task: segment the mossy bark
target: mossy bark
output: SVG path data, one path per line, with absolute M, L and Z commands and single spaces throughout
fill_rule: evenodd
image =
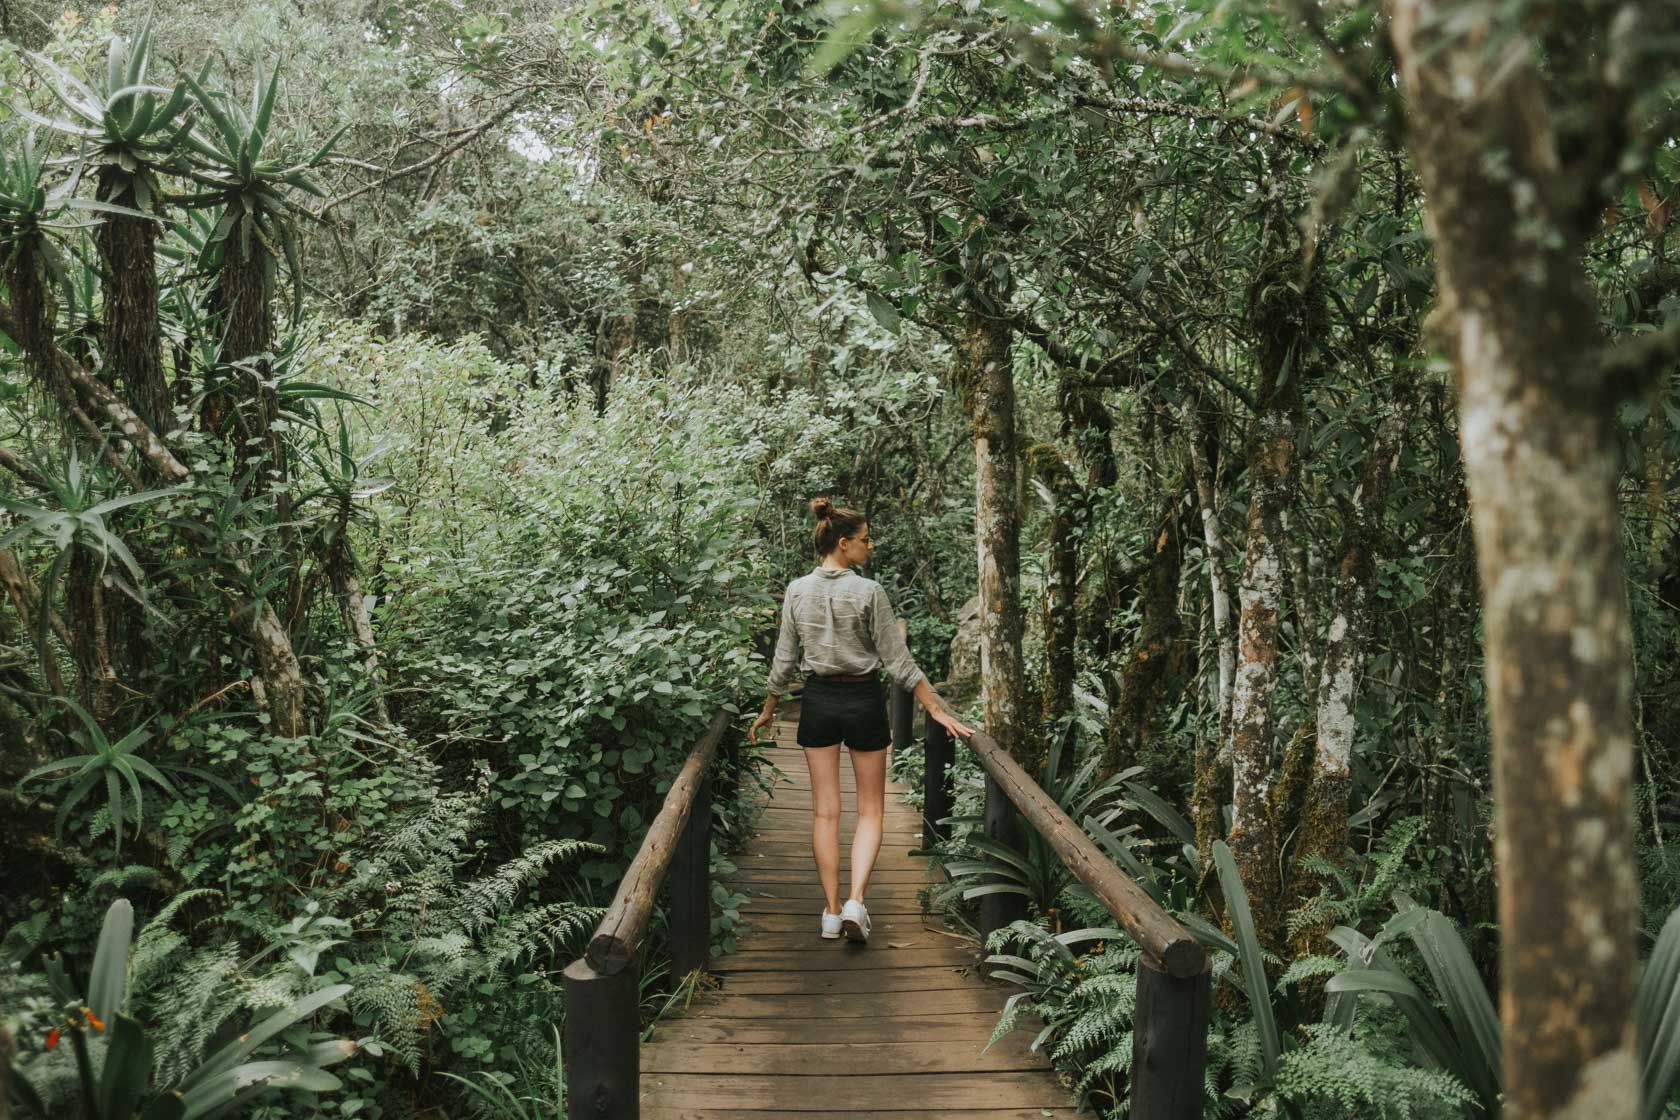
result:
M 1121 670 L 1117 702 L 1111 706 L 1106 728 L 1104 760 L 1099 772 L 1106 778 L 1138 762 L 1140 750 L 1149 736 L 1158 702 L 1168 692 L 1175 650 L 1183 635 L 1178 603 L 1183 551 L 1178 512 L 1183 496 L 1180 484 L 1171 486 L 1149 531 L 1147 563 L 1140 581 L 1141 626 Z
M 1445 347 L 1457 375 L 1462 447 L 1482 591 L 1486 681 L 1494 763 L 1506 1115 L 1514 1120 L 1575 1117 L 1630 1120 L 1639 1114 L 1639 1061 L 1632 1012 L 1638 960 L 1639 887 L 1632 813 L 1634 749 L 1632 652 L 1618 510 L 1617 394 L 1605 386 L 1597 301 L 1582 254 L 1599 221 L 1631 114 L 1615 107 L 1639 87 L 1638 74 L 1598 68 L 1611 40 L 1657 34 L 1652 20 L 1680 21 L 1660 5 L 1608 5 L 1543 11 L 1518 31 L 1504 26 L 1493 8 L 1465 0 L 1391 0 L 1392 33 L 1436 262 Z M 1595 106 L 1587 134 L 1552 109 L 1555 102 Z M 1535 39 L 1544 40 L 1552 69 L 1542 76 Z M 1610 32 L 1611 13 L 1633 24 Z
M 984 723 L 987 731 L 1035 778 L 1043 768 L 1044 750 L 1039 738 L 1026 736 L 1025 671 L 1021 651 L 1023 624 L 1019 588 L 1019 466 L 1016 440 L 1012 329 L 990 305 L 974 304 L 967 310 L 959 372 L 972 428 L 976 462 L 976 536 L 979 575 L 981 679 Z

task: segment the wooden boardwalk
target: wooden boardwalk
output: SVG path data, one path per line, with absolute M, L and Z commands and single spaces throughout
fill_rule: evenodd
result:
M 1015 1031 L 981 1054 L 1011 988 L 979 977 L 973 944 L 921 915 L 917 893 L 930 878 L 927 861 L 906 854 L 921 845 L 920 819 L 889 783 L 882 849 L 866 897 L 873 925 L 868 947 L 818 938 L 817 925 L 823 901 L 810 853 L 810 786 L 803 753 L 794 743 L 795 707 L 783 706 L 769 754 L 779 773 L 757 835 L 735 859 L 740 869 L 729 882 L 749 897 L 738 952 L 712 962 L 723 988 L 696 1000 L 685 1013 L 662 1021 L 641 1051 L 642 1116 L 647 1120 L 807 1120 L 825 1114 L 855 1118 L 998 1120 L 1075 1116 L 1070 1095 L 1054 1077 L 1044 1056 L 1028 1051 L 1029 1033 Z M 855 821 L 855 791 L 848 759 L 842 759 L 841 892 L 848 890 L 850 841 Z

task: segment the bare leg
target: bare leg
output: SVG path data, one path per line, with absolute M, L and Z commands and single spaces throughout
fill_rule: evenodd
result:
M 839 745 L 804 749 L 810 775 L 813 817 L 812 830 L 812 848 L 828 911 L 837 915 L 842 907 L 838 892 L 839 862 L 839 821 L 841 805 L 839 782 Z
M 882 842 L 884 790 L 888 749 L 866 752 L 849 751 L 857 792 L 857 821 L 851 856 L 851 897 L 862 901 Z

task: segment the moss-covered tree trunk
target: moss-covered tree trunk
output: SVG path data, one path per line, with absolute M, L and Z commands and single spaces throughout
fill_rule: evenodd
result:
M 1281 949 L 1283 910 L 1280 835 L 1273 823 L 1274 791 L 1272 787 L 1276 729 L 1273 701 L 1280 673 L 1281 624 L 1286 576 L 1284 515 L 1295 498 L 1298 448 L 1295 441 L 1303 404 L 1302 384 L 1307 378 L 1322 325 L 1321 295 L 1314 285 L 1298 291 L 1293 259 L 1281 258 L 1259 274 L 1251 297 L 1248 321 L 1258 341 L 1259 384 L 1246 454 L 1249 495 L 1244 559 L 1239 584 L 1239 611 L 1229 744 L 1233 810 L 1229 843 L 1249 896 L 1258 937 L 1269 951 Z
M 1019 468 L 1016 438 L 1012 329 L 991 304 L 970 306 L 965 316 L 960 374 L 972 429 L 976 463 L 976 535 L 980 608 L 980 648 L 983 715 L 986 730 L 1031 773 L 1037 775 L 1045 755 L 1040 744 L 1027 741 L 1024 667 L 1021 649 L 1023 625 L 1019 586 Z
M 1632 17 L 1615 35 L 1649 35 L 1657 5 L 1585 5 L 1576 13 L 1543 12 L 1516 34 L 1497 24 L 1494 8 L 1465 0 L 1391 0 L 1392 29 L 1414 154 L 1436 251 L 1439 311 L 1459 385 L 1460 430 L 1483 599 L 1486 680 L 1494 761 L 1506 1114 L 1514 1120 L 1574 1117 L 1629 1120 L 1639 1114 L 1640 1065 L 1633 1024 L 1639 889 L 1632 816 L 1633 736 L 1631 645 L 1617 502 L 1616 394 L 1606 386 L 1596 297 L 1583 265 L 1582 250 L 1603 212 L 1602 185 L 1620 157 L 1614 101 L 1628 74 L 1599 71 L 1604 54 L 1570 49 L 1611 42 L 1610 12 Z M 1604 101 L 1591 130 L 1571 134 L 1548 104 L 1548 93 L 1570 104 Z M 1529 33 L 1549 37 L 1552 89 L 1539 71 Z
M 1105 778 L 1139 762 L 1139 752 L 1149 733 L 1158 701 L 1172 690 L 1169 686 L 1172 655 L 1183 631 L 1178 609 L 1183 547 L 1178 515 L 1184 493 L 1177 482 L 1170 487 L 1146 536 L 1147 555 L 1140 580 L 1141 625 L 1120 672 L 1117 702 L 1111 706 L 1106 728 L 1104 759 L 1099 773 Z
M 1079 560 L 1078 508 L 1083 504 L 1073 475 L 1054 447 L 1039 443 L 1028 456 L 1034 478 L 1043 485 L 1051 503 L 1043 610 L 1045 653 L 1041 693 L 1044 724 L 1050 728 L 1067 715 L 1072 706 L 1077 632 L 1076 600 Z
M 1388 490 L 1400 458 L 1410 414 L 1408 397 L 1380 422 L 1362 470 L 1359 484 L 1343 511 L 1343 530 L 1317 695 L 1311 776 L 1305 791 L 1299 835 L 1291 864 L 1298 869 L 1304 857 L 1318 856 L 1340 864 L 1348 844 L 1348 822 L 1357 689 L 1373 636 L 1372 598 L 1375 590 L 1376 558 Z M 1294 940 L 1297 956 L 1321 950 L 1318 941 L 1328 932 L 1329 922 L 1303 928 Z M 1315 892 L 1319 878 L 1298 870 L 1290 894 L 1295 902 Z

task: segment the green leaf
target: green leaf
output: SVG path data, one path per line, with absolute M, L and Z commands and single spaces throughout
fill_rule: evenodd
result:
M 866 303 L 871 314 L 882 327 L 895 334 L 899 332 L 901 325 L 901 316 L 896 306 L 883 296 L 870 290 L 866 295 Z
M 126 899 L 119 898 L 112 903 L 105 915 L 90 974 L 88 993 L 88 1006 L 95 1016 L 109 1023 L 122 1011 L 127 981 L 127 965 L 134 924 L 133 908 Z M 120 832 L 120 822 L 115 822 Z
M 1213 847 L 1214 859 L 1225 897 L 1242 969 L 1244 985 L 1260 1037 L 1262 1052 L 1262 1073 L 1268 1085 L 1275 1081 L 1281 1045 L 1263 960 L 1246 891 L 1228 845 L 1222 840 L 1215 840 Z
M 1643 1120 L 1661 1120 L 1680 1074 L 1680 909 L 1676 909 L 1666 920 L 1639 981 L 1636 999 L 1636 1025 L 1643 1069 Z
M 274 1014 L 214 1055 L 182 1082 L 182 1088 L 189 1090 L 230 1070 L 268 1040 L 327 1004 L 347 994 L 352 989 L 350 984 L 337 984 L 300 998 L 287 1008 Z
M 99 1086 L 99 1113 L 101 1117 L 125 1120 L 132 1116 L 141 1099 L 149 1089 L 153 1062 L 152 1047 L 139 1023 L 126 1015 L 120 1014 L 106 1021 L 110 1032 L 110 1042 Z

